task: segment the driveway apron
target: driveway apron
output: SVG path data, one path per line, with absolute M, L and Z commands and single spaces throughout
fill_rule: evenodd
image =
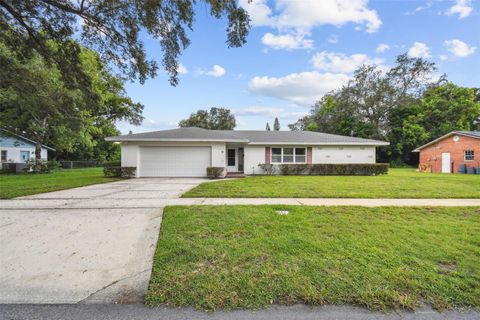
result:
M 127 180 L 23 197 L 12 200 L 0 200 L 0 303 L 85 303 L 140 302 L 147 288 L 163 211 L 163 203 L 173 200 L 189 189 L 206 180 L 200 179 L 162 178 Z M 155 206 L 146 207 L 139 204 L 155 200 Z

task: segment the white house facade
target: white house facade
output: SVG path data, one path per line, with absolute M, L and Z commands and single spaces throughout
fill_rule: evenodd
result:
M 206 177 L 206 167 L 220 167 L 225 168 L 226 173 L 263 174 L 261 164 L 324 164 L 375 163 L 376 155 L 376 147 L 388 145 L 388 142 L 314 132 L 294 131 L 243 131 L 209 130 L 197 128 L 181 128 L 177 129 L 126 135 L 106 138 L 107 140 L 121 143 L 121 165 L 127 167 L 136 167 L 136 177 Z
M 36 142 L 22 136 L 11 133 L 5 130 L 1 129 L 0 132 L 0 163 L 10 162 L 15 163 L 24 163 L 28 160 L 35 157 L 35 148 Z M 48 161 L 48 150 L 55 150 L 47 146 L 42 146 L 41 153 L 41 158 Z

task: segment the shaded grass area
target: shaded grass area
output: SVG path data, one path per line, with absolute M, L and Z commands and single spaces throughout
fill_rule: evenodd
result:
M 8 199 L 16 197 L 48 192 L 95 184 L 110 182 L 118 180 L 117 178 L 109 178 L 103 177 L 103 168 L 84 168 L 80 169 L 68 169 L 55 171 L 50 173 L 40 174 L 25 173 L 17 174 L 0 174 L 0 199 Z
M 331 304 L 354 304 L 377 310 L 392 308 L 414 309 L 421 303 L 427 303 L 440 310 L 453 307 L 480 307 L 480 207 L 440 207 L 436 208 L 388 207 L 369 208 L 361 207 L 252 206 L 174 206 L 165 209 L 149 287 L 145 300 L 148 305 L 190 306 L 201 309 L 263 308 L 271 304 L 287 304 L 302 303 L 314 305 Z M 280 209 L 289 210 L 289 214 L 282 216 L 275 212 Z
M 480 198 L 480 175 L 442 174 L 418 173 L 413 169 L 390 169 L 388 174 L 377 176 L 257 176 L 240 179 L 220 181 L 212 183 L 204 183 L 185 193 L 182 197 L 224 197 L 237 198 L 241 197 L 254 198 L 260 197 L 265 198 L 293 197 L 304 198 Z

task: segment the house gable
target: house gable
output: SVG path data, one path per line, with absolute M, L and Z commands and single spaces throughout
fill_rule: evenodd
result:
M 12 137 L 2 136 L 4 135 L 0 136 L 0 147 L 7 148 L 30 148 L 35 147 L 35 144 L 18 137 L 10 136 Z

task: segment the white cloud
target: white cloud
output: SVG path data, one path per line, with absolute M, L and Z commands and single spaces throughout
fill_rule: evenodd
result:
M 445 14 L 448 15 L 458 15 L 459 19 L 464 18 L 469 16 L 473 10 L 473 8 L 471 4 L 471 0 L 457 0 L 455 4 L 451 7 L 449 9 Z
M 250 80 L 249 87 L 250 91 L 259 95 L 267 96 L 292 102 L 298 105 L 306 106 L 310 106 L 322 97 L 326 93 L 332 90 L 339 88 L 349 80 L 349 76 L 344 74 L 321 73 L 317 71 L 294 73 L 281 77 L 257 76 Z
M 188 73 L 188 69 L 184 66 L 185 65 L 179 64 L 177 68 L 177 72 L 180 74 L 184 74 Z
M 267 4 L 267 0 L 252 0 L 254 1 L 246 0 L 240 0 L 239 3 L 244 9 L 248 11 L 251 22 L 253 26 L 269 26 L 271 23 L 271 19 L 272 11 Z
M 275 4 L 275 14 L 267 4 L 267 0 L 240 0 L 240 5 L 249 12 L 253 26 L 267 26 L 279 29 L 279 30 L 292 29 L 308 32 L 314 27 L 322 25 L 330 25 L 341 26 L 347 23 L 353 23 L 365 27 L 367 32 L 376 32 L 382 23 L 376 11 L 368 8 L 368 0 L 324 0 L 320 1 L 298 0 L 294 1 L 290 0 L 277 0 Z
M 430 50 L 426 44 L 421 42 L 414 42 L 414 45 L 408 50 L 408 54 L 410 57 L 417 58 L 429 58 L 431 55 Z
M 375 51 L 378 53 L 382 53 L 385 52 L 385 51 L 390 49 L 390 46 L 386 44 L 382 43 L 378 45 Z
M 271 33 L 266 33 L 261 40 L 263 44 L 270 47 L 274 49 L 285 49 L 289 50 L 298 49 L 311 49 L 313 46 L 313 40 L 305 39 L 303 35 L 298 35 L 300 34 L 295 35 L 289 34 L 279 35 L 275 35 Z
M 333 34 L 326 40 L 330 43 L 334 44 L 338 43 L 338 36 L 334 34 Z
M 198 68 L 197 73 L 201 75 L 205 75 L 215 77 L 223 77 L 221 76 L 225 75 L 226 71 L 224 68 L 219 65 L 214 65 L 211 70 L 207 70 L 199 69 Z
M 440 60 L 444 61 L 448 60 L 448 56 L 445 55 L 441 55 L 439 56 Z
M 403 13 L 405 14 L 403 15 L 413 15 L 424 10 L 428 9 L 432 7 L 432 2 L 428 2 L 424 5 L 421 5 L 416 7 L 413 11 Z
M 323 51 L 314 55 L 311 61 L 314 67 L 319 70 L 337 73 L 350 73 L 354 71 L 359 67 L 364 64 L 369 65 L 381 65 L 384 61 L 381 59 L 370 59 L 367 55 L 363 54 L 355 54 L 348 56 L 342 53 L 339 53 Z
M 456 39 L 451 39 L 453 40 L 445 40 L 444 44 L 447 48 L 447 50 L 451 52 L 455 57 L 459 57 L 460 58 L 465 57 L 474 53 L 476 49 L 476 47 L 471 46 L 468 44 L 460 40 Z

